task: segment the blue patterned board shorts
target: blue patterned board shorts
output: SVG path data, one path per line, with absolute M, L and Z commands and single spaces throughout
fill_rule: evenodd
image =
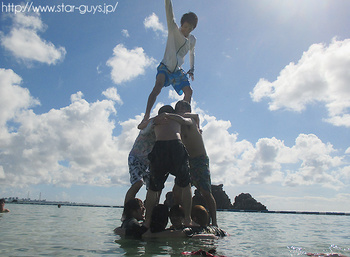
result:
M 202 188 L 203 190 L 211 192 L 211 180 L 209 166 L 209 160 L 208 156 L 204 155 L 189 159 L 191 182 L 198 189 Z
M 167 68 L 163 63 L 160 63 L 160 64 L 157 69 L 157 76 L 161 73 L 165 75 L 165 80 L 164 87 L 166 87 L 170 85 L 172 85 L 175 90 L 178 94 L 178 95 L 182 95 L 183 93 L 182 89 L 187 86 L 190 86 L 190 83 L 188 79 L 187 75 L 183 69 L 180 69 L 174 72 L 170 72 Z
M 130 181 L 132 185 L 141 180 L 145 183 L 148 190 L 150 174 L 149 169 L 149 163 L 148 159 L 144 160 L 144 161 L 137 157 L 132 155 L 129 155 L 128 160 L 129 171 L 130 177 Z

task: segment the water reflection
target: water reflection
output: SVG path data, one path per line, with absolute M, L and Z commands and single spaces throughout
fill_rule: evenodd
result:
M 208 240 L 190 239 L 192 238 L 185 239 L 181 238 L 161 239 L 151 239 L 145 240 L 127 239 L 118 237 L 115 242 L 119 247 L 123 249 L 125 256 L 154 256 L 158 255 L 165 256 L 180 256 L 182 252 L 189 251 L 189 252 L 194 251 L 201 249 L 208 251 L 211 249 L 217 249 L 217 240 L 212 239 Z

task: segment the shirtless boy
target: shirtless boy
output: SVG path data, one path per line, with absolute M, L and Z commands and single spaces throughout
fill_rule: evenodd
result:
M 211 182 L 209 166 L 209 159 L 207 155 L 202 136 L 201 132 L 199 129 L 199 118 L 197 114 L 191 114 L 191 107 L 189 103 L 182 100 L 177 102 L 175 109 L 176 114 L 183 116 L 185 118 L 192 118 L 191 124 L 187 126 L 182 126 L 181 131 L 181 137 L 189 155 L 190 173 L 192 182 L 200 192 L 204 198 L 207 204 L 212 222 L 212 226 L 217 226 L 216 209 L 216 202 L 212 194 L 211 189 Z M 174 195 L 176 199 L 177 193 L 178 188 L 174 185 Z
M 165 105 L 158 111 L 158 116 L 154 118 L 154 130 L 156 137 L 156 142 L 151 152 L 148 156 L 150 163 L 150 184 L 147 192 L 145 206 L 146 204 L 146 215 L 145 226 L 149 228 L 153 209 L 159 200 L 159 198 L 165 182 L 170 174 L 175 175 L 175 185 L 177 185 L 179 192 L 182 196 L 182 202 L 181 204 L 185 210 L 185 225 L 191 225 L 191 216 L 190 218 L 192 201 L 189 168 L 188 155 L 185 147 L 181 141 L 181 125 L 189 125 L 192 123 L 191 119 L 178 116 L 173 119 L 164 119 L 166 113 L 173 113 L 174 109 L 169 105 Z

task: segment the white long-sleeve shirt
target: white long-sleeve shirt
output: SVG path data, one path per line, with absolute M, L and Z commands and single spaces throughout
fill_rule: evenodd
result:
M 165 0 L 165 7 L 167 20 L 168 32 L 168 37 L 165 51 L 164 56 L 162 62 L 167 67 L 169 71 L 174 72 L 179 69 L 184 62 L 185 57 L 188 52 L 190 52 L 189 58 L 190 62 L 190 69 L 194 72 L 194 58 L 195 54 L 194 53 L 196 38 L 190 33 L 187 39 L 181 32 L 175 21 L 171 0 Z

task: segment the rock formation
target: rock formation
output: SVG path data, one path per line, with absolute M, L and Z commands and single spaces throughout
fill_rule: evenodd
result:
M 226 193 L 223 189 L 223 184 L 219 184 L 221 185 L 212 185 L 212 193 L 216 201 L 217 207 L 217 209 L 232 209 L 233 205 L 232 207 L 231 201 L 227 194 Z M 193 205 L 195 205 L 199 204 L 205 206 L 206 206 L 205 200 L 204 199 L 201 195 L 199 191 L 196 189 L 194 194 L 193 201 Z
M 212 193 L 216 201 L 217 209 L 233 209 L 237 210 L 258 211 L 265 211 L 267 210 L 266 206 L 257 201 L 248 193 L 242 193 L 235 197 L 235 201 L 233 206 L 229 197 L 223 189 L 223 184 L 219 185 L 212 185 Z M 200 192 L 196 189 L 194 193 L 192 205 L 202 205 L 206 207 L 205 199 L 201 196 Z M 171 191 L 166 194 L 166 200 L 163 202 L 170 207 L 173 205 L 173 195 Z
M 268 210 L 267 209 L 266 206 L 257 201 L 248 193 L 241 193 L 241 194 L 235 197 L 235 201 L 232 209 L 245 210 L 264 211 Z

